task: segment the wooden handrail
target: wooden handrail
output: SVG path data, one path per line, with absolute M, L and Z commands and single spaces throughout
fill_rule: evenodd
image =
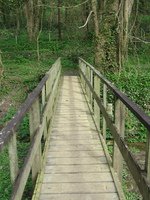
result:
M 9 152 L 10 169 L 11 179 L 13 189 L 11 197 L 11 200 L 21 200 L 26 183 L 31 170 L 32 168 L 32 180 L 34 185 L 38 174 L 41 169 L 41 162 L 42 158 L 41 143 L 42 135 L 46 141 L 48 135 L 48 131 L 50 124 L 51 120 L 53 116 L 59 84 L 60 80 L 61 70 L 61 62 L 59 58 L 52 66 L 38 85 L 23 104 L 18 111 L 14 116 L 2 130 L 0 133 L 0 153 L 4 152 L 3 151 L 4 147 L 8 146 Z M 30 141 L 31 140 L 30 144 L 30 148 L 26 157 L 23 165 L 21 169 L 18 169 L 17 145 L 16 142 L 16 131 L 18 130 L 19 126 L 24 118 L 29 112 Z
M 150 117 L 143 111 L 132 101 L 121 91 L 113 84 L 107 79 L 97 70 L 91 65 L 83 59 L 81 58 L 79 58 L 79 60 L 86 64 L 100 79 L 103 83 L 107 85 L 115 94 L 126 106 L 139 120 L 140 121 L 141 121 L 146 128 L 150 131 Z
M 150 117 L 145 113 L 134 103 L 122 92 L 108 80 L 103 76 L 102 76 L 98 70 L 97 70 L 91 65 L 81 58 L 79 58 L 79 67 L 81 79 L 81 82 L 86 93 L 93 112 L 93 117 L 98 130 L 100 130 L 100 137 L 103 137 L 104 141 L 106 140 L 106 135 L 105 131 L 106 127 L 105 123 L 107 124 L 113 137 L 114 141 L 114 146 L 113 159 L 112 164 L 118 175 L 121 182 L 122 174 L 122 169 L 123 167 L 122 156 L 125 161 L 142 195 L 144 200 L 150 199 L 150 159 L 149 161 L 150 153 Z M 145 165 L 145 170 L 142 170 L 134 158 L 127 145 L 124 140 L 124 135 L 125 113 L 125 106 L 129 109 L 147 129 L 148 134 L 147 135 L 147 149 L 145 162 L 146 166 Z M 115 113 L 114 120 L 112 119 L 107 111 L 106 106 L 106 86 L 113 92 L 115 98 L 114 115 Z M 100 111 L 103 116 L 103 129 L 100 128 Z M 100 88 L 103 83 L 103 101 L 100 97 Z M 100 110 L 97 109 L 97 105 L 98 106 Z

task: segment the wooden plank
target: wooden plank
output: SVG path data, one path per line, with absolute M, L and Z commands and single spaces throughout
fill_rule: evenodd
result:
M 146 149 L 146 155 L 145 168 L 147 172 L 147 178 L 150 183 L 150 131 L 147 131 L 147 138 L 146 142 L 147 140 Z
M 112 192 L 116 192 L 116 189 L 113 182 L 101 182 L 97 183 L 98 182 L 94 183 L 61 183 L 47 183 L 49 184 L 44 183 L 42 184 L 41 193 L 47 193 L 45 194 L 52 193 L 50 194 L 65 193 L 70 193 L 68 194 L 75 193 L 77 194 L 82 193 L 88 194 L 91 193 L 101 193 L 99 192 L 105 193 Z M 59 191 L 58 193 L 58 189 L 59 187 Z
M 113 182 L 113 180 L 111 174 L 109 172 L 97 173 L 92 173 L 88 172 L 90 173 L 83 173 L 71 174 L 73 173 L 69 174 L 69 172 L 66 177 L 66 174 L 44 174 L 43 181 L 43 183 L 61 183 L 62 181 L 66 183 L 81 183 L 90 182 L 88 183 L 95 182 L 97 183 L 102 182 Z
M 100 108 L 94 98 L 94 117 L 96 125 L 98 130 L 100 130 Z M 94 90 L 97 95 L 100 96 L 100 80 L 97 75 L 94 74 Z
M 18 166 L 18 158 L 17 147 L 16 138 L 16 134 L 14 134 L 10 140 L 9 143 L 8 147 L 9 157 L 10 172 L 11 178 L 11 182 L 13 186 L 15 182 L 18 175 L 18 169 L 19 171 Z
M 47 156 L 47 157 L 51 158 L 49 157 L 54 158 L 61 158 L 59 157 L 63 158 L 66 158 L 73 157 L 71 158 L 76 157 L 76 158 L 79 157 L 77 158 L 82 157 L 82 158 L 85 157 L 92 157 L 90 156 L 96 157 L 101 156 L 105 156 L 103 149 L 100 150 L 90 151 L 91 150 L 87 151 L 89 150 L 85 151 L 62 151 L 64 150 L 60 151 L 57 151 L 49 152 Z
M 100 199 L 105 200 L 119 200 L 117 193 L 103 193 L 95 194 L 91 194 L 87 193 L 89 194 L 41 194 L 39 200 L 44 200 L 42 199 L 47 200 L 96 200 Z
M 48 173 L 59 174 L 63 173 L 64 174 L 73 173 L 77 174 L 78 173 L 82 173 L 83 171 L 83 173 L 87 172 L 85 173 L 96 172 L 94 173 L 98 172 L 101 173 L 105 172 L 109 172 L 110 171 L 109 167 L 107 163 L 103 164 L 100 165 L 98 164 L 88 165 L 90 164 L 85 165 L 87 164 L 80 166 L 82 165 L 64 165 L 48 166 L 50 165 L 45 166 L 45 173 L 48 174 Z
M 29 114 L 29 118 L 30 124 L 29 122 L 30 128 L 30 137 L 31 143 L 33 139 L 37 129 L 38 129 L 38 128 L 40 124 L 40 109 L 39 98 L 37 98 L 34 103 L 30 110 Z M 41 167 L 41 144 L 40 142 L 39 147 L 37 151 L 37 154 L 36 154 L 34 162 L 32 168 L 32 179 L 33 183 L 35 183 L 37 178 L 38 172 L 40 171 Z
M 106 109 L 107 106 L 107 87 L 104 83 L 103 85 L 103 104 Z M 106 121 L 104 117 L 103 118 L 103 130 L 102 134 L 103 132 L 103 137 L 106 142 Z
M 115 99 L 115 124 L 118 129 L 120 136 L 120 137 L 124 138 L 124 134 L 125 120 L 125 107 L 123 103 L 118 99 Z M 119 149 L 116 143 L 117 142 L 114 142 L 113 155 L 113 166 L 117 173 L 119 178 L 120 182 L 122 182 L 122 178 L 123 164 L 123 158 Z

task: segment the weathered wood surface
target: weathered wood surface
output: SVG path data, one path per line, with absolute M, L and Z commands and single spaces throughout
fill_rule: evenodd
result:
M 75 76 L 64 76 L 61 90 L 54 121 L 53 126 L 51 130 L 51 134 L 47 157 L 44 163 L 44 167 L 36 187 L 33 199 L 44 200 L 82 200 L 115 199 L 120 199 L 114 182 L 112 176 L 103 148 L 94 124 L 88 107 L 77 77 Z

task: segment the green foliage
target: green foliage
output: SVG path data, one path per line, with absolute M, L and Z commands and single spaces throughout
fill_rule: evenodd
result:
M 8 148 L 5 148 L 1 154 L 0 155 L 0 199 L 4 199 L 5 200 L 10 199 L 11 192 L 12 190 L 10 176 L 9 161 Z M 26 155 L 29 148 L 29 143 L 22 143 L 18 142 L 17 145 L 18 151 L 19 167 L 20 169 L 24 161 Z M 25 191 L 24 196 L 28 197 L 29 194 L 32 190 L 32 185 L 31 178 L 30 178 L 27 184 Z
M 142 200 L 143 199 L 142 196 L 136 193 L 132 192 L 127 192 L 126 195 L 126 200 Z
M 16 109 L 12 106 L 11 106 L 5 117 L 1 120 L 1 123 L 5 123 L 5 124 L 9 122 L 7 121 L 11 121 L 10 120 L 14 115 L 16 113 Z
M 150 73 L 148 65 L 141 65 L 143 64 L 138 65 L 138 63 L 132 63 L 132 60 L 130 60 L 130 62 L 125 63 L 124 69 L 122 70 L 120 75 L 111 73 L 106 73 L 105 75 L 107 78 L 109 80 L 115 84 L 121 91 L 125 92 L 130 99 L 145 109 L 145 106 L 149 104 L 150 100 L 149 90 L 150 86 L 150 80 L 149 82 Z
M 11 190 L 11 183 L 10 176 L 9 167 L 9 163 L 8 148 L 6 148 L 2 151 L 4 152 L 0 154 L 0 199 L 8 199 L 10 198 Z
M 26 115 L 23 120 L 19 127 L 17 134 L 18 139 L 21 141 L 29 141 L 30 139 L 29 124 L 29 117 L 30 116 Z
M 150 15 L 140 15 L 139 17 L 138 15 L 140 27 L 141 28 L 141 32 L 143 35 L 143 36 L 147 35 L 145 36 L 148 37 L 150 32 Z

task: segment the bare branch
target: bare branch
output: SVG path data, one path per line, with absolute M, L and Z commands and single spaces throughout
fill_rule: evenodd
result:
M 47 7 L 56 9 L 61 8 L 59 9 L 64 8 L 75 8 L 87 3 L 89 0 L 87 0 L 79 4 L 72 6 L 59 6 L 61 7 L 55 6 L 51 6 L 43 4 L 38 5 L 40 6 Z
M 150 44 L 150 42 L 149 41 L 145 41 L 139 38 L 133 36 L 129 36 L 130 39 L 135 39 L 141 42 L 146 44 Z
M 91 10 L 84 25 L 77 28 L 84 28 L 87 24 L 90 18 L 92 13 L 94 12 L 92 11 Z

